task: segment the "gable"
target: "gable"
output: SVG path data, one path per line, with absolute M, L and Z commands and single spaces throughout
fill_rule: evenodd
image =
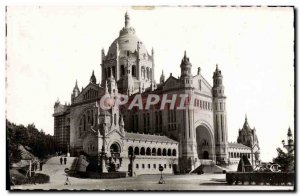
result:
M 170 76 L 166 81 L 163 86 L 163 90 L 168 90 L 176 88 L 178 88 L 180 84 L 179 80 L 175 78 L 172 76 Z
M 193 78 L 193 86 L 195 90 L 199 91 L 204 94 L 211 95 L 212 86 L 210 85 L 202 75 L 198 75 Z
M 88 100 L 90 100 L 94 99 L 98 97 L 102 94 L 104 93 L 104 89 L 103 88 L 98 86 L 97 84 L 89 83 L 80 93 L 78 96 L 79 97 L 76 97 L 75 101 L 76 103 Z

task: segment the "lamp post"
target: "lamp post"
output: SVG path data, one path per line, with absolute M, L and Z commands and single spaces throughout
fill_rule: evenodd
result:
M 162 165 L 161 167 L 160 165 L 159 170 L 161 172 L 161 176 L 159 182 L 157 183 L 161 184 L 165 184 L 165 182 L 163 178 L 162 173 L 164 169 Z
M 105 137 L 106 139 L 105 134 L 105 128 L 104 128 L 101 130 L 102 134 L 102 142 L 103 140 L 102 145 L 101 152 L 99 153 L 100 157 L 100 172 L 102 175 L 103 171 L 103 166 L 104 168 L 103 162 L 106 158 L 105 145 Z M 105 127 L 105 124 L 103 124 L 103 127 Z
M 135 159 L 136 158 L 134 154 L 133 153 L 129 155 L 129 158 L 131 167 L 130 168 L 130 172 L 129 174 L 132 178 L 133 174 L 133 163 Z

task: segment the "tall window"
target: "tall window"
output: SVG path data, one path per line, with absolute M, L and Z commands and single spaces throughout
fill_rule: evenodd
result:
M 132 76 L 135 77 L 136 77 L 136 68 L 134 64 L 132 67 Z
M 216 137 L 218 141 L 219 135 L 218 132 L 219 134 L 218 123 L 218 115 L 216 115 Z
M 146 113 L 144 113 L 143 116 L 144 132 L 147 132 L 147 124 Z
M 173 130 L 176 129 L 176 111 L 174 110 L 168 110 L 168 126 L 169 130 Z
M 162 115 L 162 111 L 159 111 L 159 130 L 161 133 L 162 129 L 162 120 L 163 122 Z
M 115 66 L 112 66 L 112 72 L 114 78 L 115 76 Z
M 223 134 L 224 136 L 223 130 L 224 132 L 223 125 L 223 115 L 219 116 L 221 117 L 221 129 L 222 141 L 224 141 L 224 137 Z
M 108 74 L 107 72 L 108 77 L 111 77 L 111 68 L 109 66 L 107 69 Z
M 121 75 L 124 76 L 125 74 L 125 69 L 124 65 L 121 65 Z
M 146 68 L 146 71 L 147 79 L 151 78 L 149 76 L 149 68 Z

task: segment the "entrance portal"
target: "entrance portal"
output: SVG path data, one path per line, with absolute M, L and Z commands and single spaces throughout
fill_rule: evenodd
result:
M 209 129 L 209 128 L 203 125 L 201 125 L 196 128 L 196 134 L 197 150 L 198 158 L 201 159 L 213 159 L 213 151 L 212 153 L 213 145 L 213 138 Z
M 203 154 L 203 159 L 209 159 L 209 155 L 208 151 L 204 151 Z

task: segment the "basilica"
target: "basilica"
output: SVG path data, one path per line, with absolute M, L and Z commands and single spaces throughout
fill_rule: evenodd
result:
M 217 165 L 229 168 L 235 168 L 241 155 L 246 155 L 253 165 L 259 163 L 260 159 L 259 155 L 260 151 L 255 129 L 251 129 L 246 118 L 243 128 L 239 131 L 239 135 L 236 143 L 228 142 L 226 99 L 224 88 L 222 71 L 216 66 L 213 76 L 213 86 L 208 82 L 201 73 L 201 69 L 199 66 L 196 75 L 190 71 L 193 65 L 186 52 L 184 52 L 181 62 L 174 66 L 181 70 L 180 77 L 174 77 L 171 73 L 167 78 L 163 72 L 157 82 L 154 77 L 155 63 L 155 53 L 153 48 L 149 54 L 144 43 L 137 37 L 135 29 L 131 26 L 129 13 L 125 13 L 125 26 L 120 30 L 119 35 L 112 43 L 106 53 L 102 48 L 101 79 L 97 79 L 93 71 L 90 77 L 90 83 L 80 90 L 76 81 L 71 97 L 71 104 L 61 104 L 59 100 L 54 104 L 54 133 L 57 143 L 64 149 L 70 149 L 71 155 L 76 156 L 83 154 L 92 157 L 101 157 L 100 165 L 103 172 L 107 172 L 115 170 L 129 172 L 130 175 L 149 174 L 159 173 L 158 167 L 164 167 L 164 173 L 190 173 L 203 164 L 208 165 Z M 99 106 L 99 100 L 104 96 L 113 97 L 118 94 L 126 95 L 131 99 L 138 95 L 144 97 L 153 94 L 161 96 L 167 94 L 170 99 L 174 95 L 185 94 L 195 98 L 184 103 L 193 107 L 178 108 L 177 103 L 173 110 L 160 108 L 157 103 L 146 110 L 141 110 L 115 104 L 110 108 L 106 110 Z

